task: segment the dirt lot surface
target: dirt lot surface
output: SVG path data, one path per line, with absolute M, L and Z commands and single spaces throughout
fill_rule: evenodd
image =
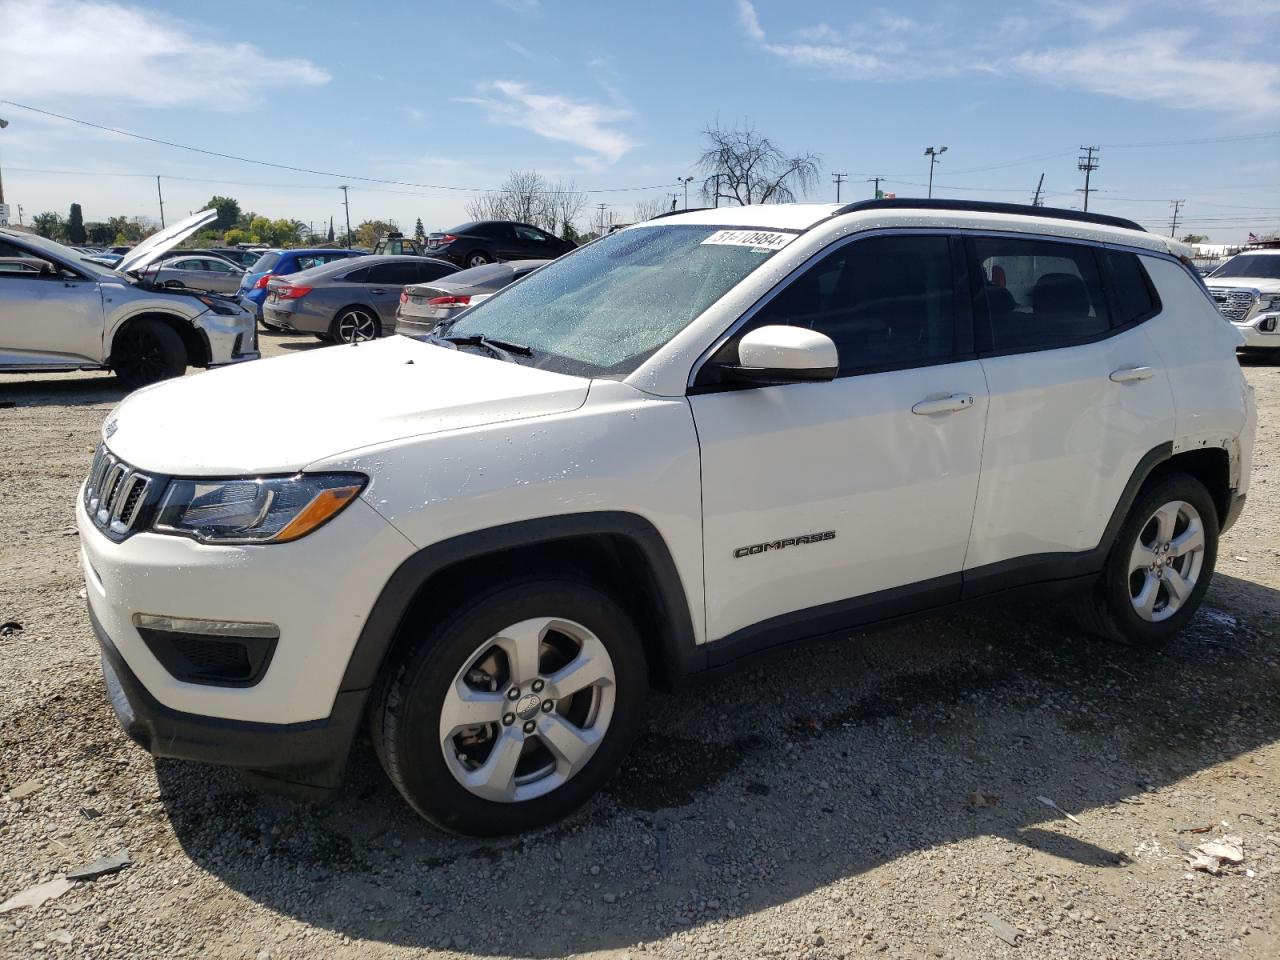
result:
M 0 641 L 0 901 L 124 848 L 136 862 L 121 872 L 74 884 L 56 900 L 0 914 L 2 957 L 402 958 L 407 957 L 867 957 L 1277 958 L 1280 947 L 1280 575 L 1280 367 L 1248 365 L 1261 409 L 1252 493 L 1245 516 L 1225 538 L 1209 599 L 1189 632 L 1168 650 L 1144 654 L 1092 641 L 1045 605 L 976 610 L 808 648 L 678 696 L 653 695 L 648 727 L 621 776 L 576 818 L 540 833 L 483 843 L 441 835 L 414 819 L 362 745 L 343 794 L 322 807 L 249 791 L 230 771 L 150 758 L 123 737 L 105 696 L 82 595 L 71 507 L 106 414 L 121 396 L 110 376 L 1 377 L 0 620 L 22 624 Z M 1225 836 L 1239 837 L 1244 860 L 1213 875 L 1189 867 L 1187 848 Z M 268 353 L 311 347 L 306 338 L 271 337 Z M 264 409 L 262 429 L 288 429 L 278 414 Z

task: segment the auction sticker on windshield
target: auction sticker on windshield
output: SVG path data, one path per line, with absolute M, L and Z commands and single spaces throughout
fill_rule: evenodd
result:
M 719 230 L 700 242 L 703 244 L 730 245 L 777 250 L 782 248 L 796 238 L 796 234 L 772 231 L 738 230 Z

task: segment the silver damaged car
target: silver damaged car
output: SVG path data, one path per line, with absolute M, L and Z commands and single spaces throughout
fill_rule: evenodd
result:
M 24 261 L 30 269 L 0 270 L 0 372 L 27 372 L 111 369 L 129 389 L 183 374 L 188 366 L 213 367 L 255 359 L 259 356 L 254 315 L 230 297 L 191 287 L 157 286 L 146 277 L 146 269 L 171 248 L 216 218 L 216 210 L 205 210 L 144 240 L 123 257 L 114 269 L 89 261 L 69 247 L 23 232 L 0 228 L 0 259 Z

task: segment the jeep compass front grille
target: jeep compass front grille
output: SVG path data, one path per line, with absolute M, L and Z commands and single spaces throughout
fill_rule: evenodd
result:
M 151 475 L 136 470 L 110 452 L 104 444 L 98 446 L 84 491 L 85 509 L 95 526 L 113 539 L 122 540 L 145 526 L 149 508 L 158 494 L 160 486 Z

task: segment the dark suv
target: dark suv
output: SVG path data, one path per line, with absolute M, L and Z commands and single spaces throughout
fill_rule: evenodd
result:
M 512 221 L 477 221 L 463 224 L 441 233 L 433 233 L 427 236 L 427 254 L 432 257 L 445 259 L 465 268 L 469 268 L 497 261 L 536 259 L 547 260 L 556 258 L 577 247 L 572 241 L 561 239 L 535 226 Z

